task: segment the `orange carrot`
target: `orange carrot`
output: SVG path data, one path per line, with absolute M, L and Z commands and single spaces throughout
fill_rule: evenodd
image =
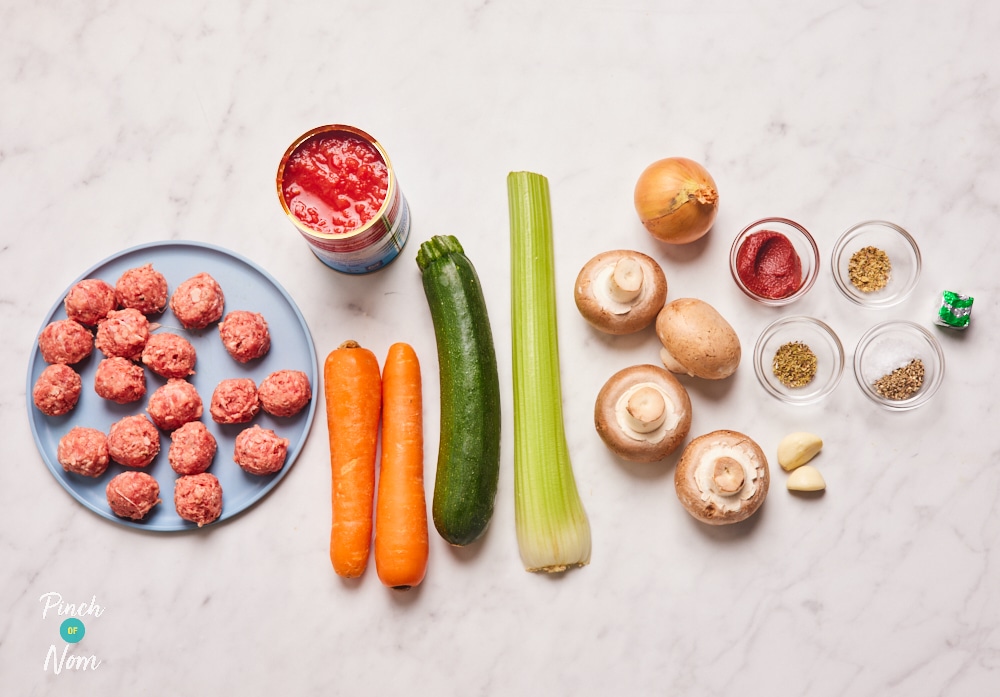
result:
M 404 343 L 396 343 L 390 347 L 383 369 L 382 447 L 376 510 L 374 556 L 378 576 L 385 586 L 402 590 L 418 585 L 424 578 L 428 556 L 428 524 L 424 483 L 424 463 L 421 380 L 419 361 L 412 347 Z
M 330 544 L 330 555 L 335 573 L 346 578 L 360 577 L 367 565 L 372 535 L 376 459 L 381 398 L 381 382 L 378 363 L 373 353 L 352 341 L 346 341 L 328 355 L 324 367 L 324 376 L 332 481 L 332 522 Z

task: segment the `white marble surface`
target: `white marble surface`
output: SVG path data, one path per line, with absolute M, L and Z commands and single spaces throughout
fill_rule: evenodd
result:
M 1000 6 L 980 0 L 941 3 L 877 0 L 829 5 L 776 0 L 757 2 L 364 2 L 60 3 L 6 3 L 0 14 L 0 312 L 3 328 L 0 416 L 6 429 L 0 491 L 0 692 L 22 695 L 157 694 L 558 694 L 985 695 L 1000 682 L 1000 446 L 995 425 L 1000 160 L 1000 78 L 995 68 Z M 382 588 L 371 568 L 360 582 L 342 582 L 330 569 L 327 444 L 322 407 L 303 454 L 283 483 L 257 507 L 228 523 L 196 534 L 148 535 L 115 525 L 77 505 L 48 472 L 27 429 L 25 379 L 29 353 L 47 309 L 86 267 L 133 244 L 186 238 L 224 246 L 259 263 L 285 286 L 307 318 L 320 356 L 350 337 L 383 355 L 393 341 L 409 341 L 422 357 L 426 389 L 428 483 L 432 482 L 439 407 L 433 334 L 413 257 L 420 241 L 440 232 L 457 235 L 480 271 L 494 327 L 503 389 L 503 466 L 494 521 L 482 542 L 454 551 L 433 534 L 428 576 L 420 588 L 404 595 Z M 726 427 L 751 433 L 772 458 L 773 488 L 761 513 L 745 525 L 709 530 L 683 512 L 673 492 L 674 457 L 654 466 L 629 465 L 609 455 L 592 427 L 593 399 L 604 380 L 619 368 L 658 357 L 653 333 L 611 340 L 588 329 L 572 303 L 574 275 L 592 254 L 616 247 L 640 248 L 664 264 L 672 298 L 691 295 L 710 301 L 734 324 L 744 345 L 744 361 L 734 378 L 718 385 L 685 379 L 694 404 L 692 435 Z M 556 579 L 522 571 L 514 536 L 506 173 L 520 168 L 549 176 L 553 200 L 566 424 L 576 475 L 594 532 L 593 563 Z M 849 370 L 832 396 L 816 407 L 785 407 L 762 392 L 748 358 L 759 330 L 781 314 L 811 314 L 835 326 L 850 355 L 863 330 L 882 319 L 905 318 L 930 326 L 935 293 L 947 288 L 975 294 L 974 327 L 963 335 L 938 332 L 947 358 L 946 381 L 929 407 L 892 414 L 865 402 Z M 331 121 L 359 125 L 385 144 L 414 213 L 413 235 L 400 261 L 373 276 L 345 277 L 323 268 L 284 219 L 273 188 L 277 161 L 291 138 Z M 794 218 L 813 230 L 824 256 L 822 276 L 806 299 L 782 311 L 754 306 L 739 294 L 726 269 L 730 240 L 745 223 L 771 214 Z M 912 300 L 888 311 L 857 311 L 837 294 L 826 260 L 839 232 L 870 217 L 890 219 L 911 230 L 924 251 L 924 272 Z M 722 191 L 718 224 L 701 243 L 669 249 L 648 237 L 631 208 L 633 181 L 649 162 L 668 155 L 686 155 L 707 165 Z M 43 670 L 61 619 L 38 600 L 46 592 L 105 609 L 72 652 L 101 661 L 95 672 Z M 791 496 L 773 459 L 780 436 L 799 428 L 822 433 L 827 444 L 817 462 L 829 484 L 820 499 Z

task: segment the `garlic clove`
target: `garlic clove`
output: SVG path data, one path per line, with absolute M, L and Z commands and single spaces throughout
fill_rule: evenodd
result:
M 826 484 L 824 479 L 820 472 L 813 465 L 802 465 L 792 471 L 789 476 L 787 482 L 788 491 L 813 492 L 825 490 Z
M 823 441 L 819 436 L 806 432 L 794 432 L 784 437 L 778 445 L 777 456 L 779 465 L 788 472 L 804 465 L 817 455 L 823 446 Z

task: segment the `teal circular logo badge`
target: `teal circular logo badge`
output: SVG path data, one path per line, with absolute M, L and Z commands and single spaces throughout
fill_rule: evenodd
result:
M 60 625 L 60 635 L 65 642 L 70 643 L 78 643 L 84 637 L 85 631 L 84 623 L 76 618 L 68 618 Z

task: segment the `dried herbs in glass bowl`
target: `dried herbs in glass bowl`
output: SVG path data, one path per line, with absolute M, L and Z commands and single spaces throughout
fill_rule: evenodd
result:
M 836 388 L 842 376 L 845 361 L 843 347 L 835 332 L 819 319 L 803 316 L 793 316 L 777 320 L 764 329 L 757 341 L 754 354 L 754 369 L 763 388 L 774 397 L 786 403 L 802 405 L 814 403 L 824 398 Z
M 921 271 L 921 256 L 916 240 L 905 230 L 892 222 L 873 220 L 857 224 L 845 231 L 836 242 L 831 258 L 834 278 L 839 289 L 848 300 L 865 307 L 881 308 L 893 306 L 903 301 L 915 287 Z

